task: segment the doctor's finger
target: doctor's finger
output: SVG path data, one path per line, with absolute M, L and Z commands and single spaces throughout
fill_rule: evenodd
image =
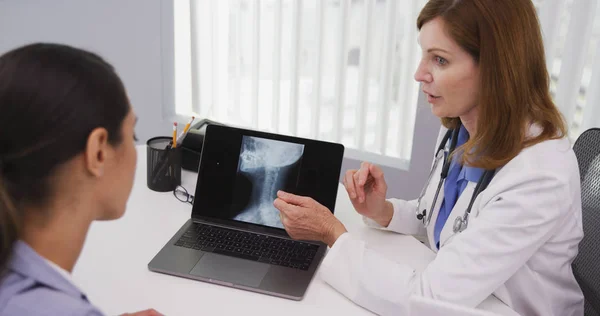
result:
M 371 176 L 377 183 L 384 182 L 384 173 L 382 169 L 377 165 L 371 164 L 369 170 L 370 168 L 370 174 Z
M 293 208 L 294 206 L 279 198 L 277 198 L 273 203 L 275 207 L 285 215 L 290 212 L 293 212 L 294 209 Z
M 365 185 L 368 179 L 370 172 L 370 167 L 372 164 L 368 162 L 362 162 L 360 168 L 357 173 L 358 173 L 358 185 L 362 187 L 363 186 Z
M 354 175 L 353 177 L 355 193 L 356 195 L 356 200 L 357 198 L 358 202 L 362 202 L 363 199 L 365 194 L 364 189 L 364 185 L 363 187 L 360 183 L 360 170 L 358 170 Z
M 358 200 L 362 203 L 365 199 L 365 184 L 366 184 L 369 177 L 369 168 L 370 164 L 365 162 L 361 163 L 361 167 L 357 172 L 354 177 L 355 181 L 355 185 L 357 193 Z
M 355 184 L 354 179 L 354 175 L 356 174 L 357 170 L 352 169 L 354 170 L 348 170 L 345 175 L 344 181 L 344 185 L 351 199 L 355 199 L 357 196 Z
M 295 205 L 306 206 L 310 206 L 312 203 L 312 199 L 309 197 L 296 195 L 279 190 L 276 195 L 281 199 L 288 203 Z

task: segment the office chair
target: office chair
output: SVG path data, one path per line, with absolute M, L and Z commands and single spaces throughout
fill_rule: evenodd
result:
M 600 257 L 600 128 L 592 128 L 582 133 L 575 142 L 573 149 L 577 158 L 580 172 L 582 203 L 582 218 L 584 234 L 584 238 L 579 245 L 579 252 L 572 265 L 574 274 L 583 292 L 585 300 L 585 316 L 600 316 L 600 266 L 597 264 Z

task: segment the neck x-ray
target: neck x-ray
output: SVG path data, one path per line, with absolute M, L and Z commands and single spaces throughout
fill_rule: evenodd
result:
M 242 142 L 235 185 L 233 194 L 234 200 L 232 213 L 234 214 L 233 219 L 246 222 L 274 227 L 283 228 L 278 211 L 273 205 L 278 190 L 291 191 L 297 186 L 304 150 L 304 144 L 299 144 L 248 136 L 244 136 Z

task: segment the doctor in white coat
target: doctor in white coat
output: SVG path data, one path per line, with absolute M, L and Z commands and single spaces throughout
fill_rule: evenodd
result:
M 518 313 L 524 315 L 583 315 L 583 295 L 572 273 L 571 264 L 578 252 L 578 244 L 583 237 L 578 164 L 566 136 L 566 128 L 559 112 L 551 99 L 541 34 L 534 7 L 530 0 L 431 0 L 426 4 L 417 21 L 422 57 L 415 75 L 428 99 L 433 113 L 441 119 L 444 126 L 440 132 L 431 175 L 421 196 L 414 200 L 386 199 L 387 187 L 382 170 L 377 166 L 364 162 L 359 170 L 348 170 L 343 182 L 356 211 L 364 216 L 365 223 L 375 228 L 425 237 L 437 257 L 420 273 L 404 262 L 392 261 L 370 249 L 365 242 L 353 236 L 326 208 L 310 198 L 279 192 L 274 204 L 280 211 L 284 226 L 292 238 L 323 241 L 332 247 L 321 265 L 321 275 L 330 285 L 361 306 L 381 315 L 401 315 L 406 314 L 409 296 L 416 295 L 474 307 L 493 294 Z

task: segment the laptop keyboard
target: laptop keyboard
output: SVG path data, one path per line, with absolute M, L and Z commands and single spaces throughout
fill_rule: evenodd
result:
M 304 270 L 308 269 L 318 250 L 318 246 L 313 244 L 247 232 L 240 231 L 197 223 L 193 223 L 190 227 L 179 239 L 175 244 L 177 246 L 225 255 L 292 268 Z

